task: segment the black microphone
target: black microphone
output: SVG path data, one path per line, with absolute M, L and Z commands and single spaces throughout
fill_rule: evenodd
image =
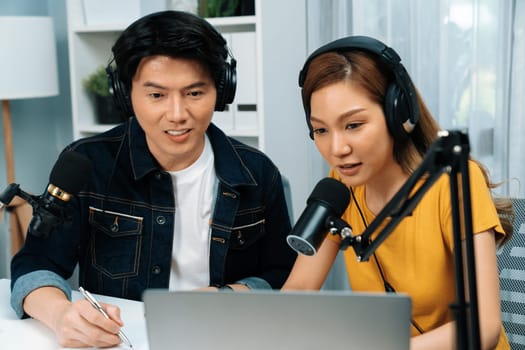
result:
M 12 183 L 1 193 L 0 194 L 0 210 L 4 209 L 3 208 L 8 206 L 12 199 L 16 196 L 19 191 L 19 185 L 14 183 Z
M 287 237 L 287 241 L 291 248 L 297 252 L 304 255 L 314 255 L 325 237 L 329 229 L 330 223 L 335 218 L 339 218 L 343 214 L 349 203 L 350 199 L 350 192 L 344 184 L 332 178 L 323 178 L 316 186 L 307 200 L 307 206 L 290 233 Z
M 89 158 L 79 153 L 72 151 L 67 151 L 60 156 L 54 166 L 50 174 L 49 184 L 46 191 L 40 196 L 31 196 L 32 200 L 27 200 L 33 207 L 33 217 L 29 225 L 28 233 L 38 237 L 48 237 L 52 229 L 58 225 L 63 224 L 71 220 L 71 213 L 67 205 L 73 196 L 77 194 L 90 177 L 92 169 L 92 164 Z

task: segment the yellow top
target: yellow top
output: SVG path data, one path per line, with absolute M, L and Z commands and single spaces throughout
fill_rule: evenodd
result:
M 408 294 L 412 300 L 412 318 L 424 332 L 433 329 L 454 319 L 449 307 L 455 300 L 455 283 L 452 218 L 450 195 L 449 176 L 445 174 L 438 179 L 422 198 L 411 215 L 404 218 L 399 224 L 377 248 L 375 254 L 382 269 L 386 280 L 396 291 Z M 496 210 L 480 169 L 475 163 L 469 161 L 469 174 L 471 185 L 473 233 L 478 233 L 491 229 L 495 230 L 497 234 L 505 235 Z M 358 262 L 353 248 L 349 247 L 343 252 L 351 288 L 356 291 L 386 291 L 373 255 L 365 262 Z M 351 227 L 354 235 L 362 234 L 366 227 L 357 209 L 356 203 L 352 200 L 342 217 Z M 367 207 L 365 200 L 365 186 L 353 188 L 354 195 L 368 225 L 376 217 Z M 508 342 L 503 330 L 498 349 L 508 348 Z M 340 237 L 328 234 L 330 239 L 340 242 Z M 332 170 L 329 176 L 340 180 L 337 174 Z M 413 336 L 420 333 L 412 326 L 411 332 Z M 374 232 L 372 239 L 377 236 Z

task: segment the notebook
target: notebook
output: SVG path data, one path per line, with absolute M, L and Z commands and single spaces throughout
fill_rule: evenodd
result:
M 403 294 L 363 293 L 337 291 L 303 292 L 256 291 L 246 292 L 178 292 L 163 290 L 147 290 L 143 296 L 149 346 L 150 350 L 178 349 L 183 350 L 262 350 L 375 349 L 404 350 L 409 349 L 411 303 L 409 297 Z

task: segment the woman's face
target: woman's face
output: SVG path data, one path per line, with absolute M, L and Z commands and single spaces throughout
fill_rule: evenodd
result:
M 393 156 L 393 139 L 388 131 L 382 106 L 369 98 L 365 91 L 348 81 L 335 83 L 315 91 L 311 96 L 310 102 L 311 112 L 310 120 L 314 131 L 314 141 L 323 158 L 337 171 L 346 185 L 351 186 L 384 182 L 389 174 L 397 174 L 400 168 Z

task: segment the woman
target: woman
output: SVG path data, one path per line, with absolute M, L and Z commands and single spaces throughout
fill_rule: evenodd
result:
M 300 85 L 310 133 L 320 153 L 331 167 L 330 176 L 344 183 L 351 191 L 351 202 L 342 217 L 352 228 L 354 233 L 363 232 L 419 165 L 429 147 L 436 138 L 439 128 L 412 83 L 395 52 L 377 40 L 366 37 L 347 37 L 328 44 L 315 51 L 308 59 L 300 75 Z M 351 288 L 355 291 L 396 291 L 410 295 L 412 302 L 411 349 L 446 349 L 455 347 L 455 328 L 454 318 L 449 306 L 455 299 L 455 287 L 453 253 L 453 236 L 451 212 L 449 178 L 444 174 L 428 191 L 410 216 L 404 218 L 366 262 L 358 262 L 353 248 L 345 250 L 344 255 Z M 509 345 L 501 323 L 499 285 L 496 252 L 497 244 L 508 238 L 512 230 L 510 201 L 494 202 L 491 196 L 487 173 L 479 164 L 471 160 L 469 166 L 471 185 L 473 223 L 481 340 L 483 349 L 508 349 Z M 321 288 L 339 250 L 341 239 L 329 234 L 315 256 L 299 256 L 283 290 L 315 290 Z

